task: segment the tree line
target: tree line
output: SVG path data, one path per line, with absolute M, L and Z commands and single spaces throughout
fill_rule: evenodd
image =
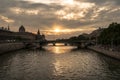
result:
M 115 22 L 112 23 L 108 26 L 109 27 L 103 30 L 98 38 L 98 40 L 99 44 L 108 45 L 117 45 L 115 46 L 120 45 L 120 24 L 119 24 Z

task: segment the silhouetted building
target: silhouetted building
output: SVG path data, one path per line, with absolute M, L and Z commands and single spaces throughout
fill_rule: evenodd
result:
M 42 41 L 45 40 L 45 35 L 43 33 L 41 36 L 39 29 L 36 36 L 36 40 L 37 40 L 41 41 L 42 39 Z
M 9 31 L 10 31 L 9 25 L 8 24 L 8 28 L 4 27 L 0 27 L 0 30 Z
M 42 40 L 46 40 L 45 37 L 44 33 L 43 35 L 42 33 Z
M 98 29 L 93 31 L 93 32 L 89 34 L 89 39 L 95 43 L 97 44 L 98 42 L 98 37 L 99 37 L 101 33 L 105 28 L 101 28 L 99 27 Z
M 100 28 L 100 26 L 98 29 L 93 31 L 93 32 L 89 34 L 89 38 L 91 39 L 95 39 L 100 36 L 101 32 L 105 29 L 104 28 Z
M 0 41 L 2 41 L 13 40 L 14 38 L 14 34 L 11 30 L 10 32 L 10 28 L 0 27 Z
M 39 29 L 37 34 L 30 33 L 32 32 L 27 32 L 25 31 L 25 27 L 22 25 L 21 27 L 20 25 L 19 32 L 14 32 L 10 31 L 10 28 L 8 24 L 8 28 L 1 27 L 0 30 L 0 41 L 20 41 L 24 40 L 22 41 L 27 40 L 39 40 L 40 41 L 45 40 L 45 35 L 41 35 Z
M 21 25 L 19 29 L 19 32 L 25 32 L 25 29 L 23 25 Z
M 36 39 L 35 36 L 37 35 L 30 32 L 15 32 L 14 34 L 18 39 L 23 40 L 35 40 Z
M 35 40 L 36 38 L 35 39 L 36 36 L 37 35 L 30 32 L 26 32 L 26 30 L 24 26 L 22 24 L 19 29 L 19 32 L 16 32 L 15 35 L 17 37 L 19 37 L 19 39 L 26 40 Z

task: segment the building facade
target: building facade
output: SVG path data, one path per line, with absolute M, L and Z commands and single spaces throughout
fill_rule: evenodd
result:
M 30 32 L 26 32 L 26 30 L 24 26 L 22 24 L 19 29 L 19 32 L 15 32 L 11 31 L 10 30 L 9 26 L 8 28 L 1 27 L 0 30 L 0 41 L 20 41 L 24 40 L 22 41 L 29 40 L 39 40 L 40 41 L 45 40 L 45 35 L 41 35 L 39 30 L 37 34 L 35 34 Z

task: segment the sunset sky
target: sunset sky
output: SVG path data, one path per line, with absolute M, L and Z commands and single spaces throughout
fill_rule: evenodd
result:
M 42 34 L 43 33 L 46 35 L 47 39 L 62 38 L 67 38 L 74 35 L 78 35 L 82 33 L 89 33 L 94 30 L 100 27 L 106 27 L 112 22 L 120 22 L 120 0 L 0 0 L 0 26 L 3 27 L 1 26 L 7 27 L 8 25 L 9 24 L 12 31 L 18 31 L 18 27 L 19 29 L 20 25 L 24 25 L 27 31 L 30 32 L 36 33 L 39 28 Z

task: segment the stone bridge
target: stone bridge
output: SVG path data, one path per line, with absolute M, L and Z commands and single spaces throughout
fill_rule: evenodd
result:
M 63 40 L 64 41 L 60 40 L 62 41 L 52 40 L 54 41 L 50 40 L 52 41 L 42 41 L 36 42 L 40 44 L 40 46 L 44 46 L 49 44 L 53 44 L 51 45 L 56 46 L 57 43 L 63 43 L 65 47 L 66 46 L 68 45 L 73 46 L 77 46 L 79 48 L 84 48 L 88 46 L 88 41 L 86 40 L 75 41 Z
M 77 46 L 77 48 L 86 48 L 88 46 L 89 42 L 90 41 L 85 40 L 75 41 L 63 40 L 64 41 L 60 40 L 62 41 L 52 40 L 47 40 L 45 41 L 30 41 L 24 42 L 25 45 L 30 47 L 34 46 L 39 45 L 40 49 L 41 48 L 44 46 L 49 45 L 47 44 L 52 44 L 54 46 L 58 46 L 55 44 L 59 43 L 63 43 L 65 47 L 66 46 L 68 45 L 73 46 Z

